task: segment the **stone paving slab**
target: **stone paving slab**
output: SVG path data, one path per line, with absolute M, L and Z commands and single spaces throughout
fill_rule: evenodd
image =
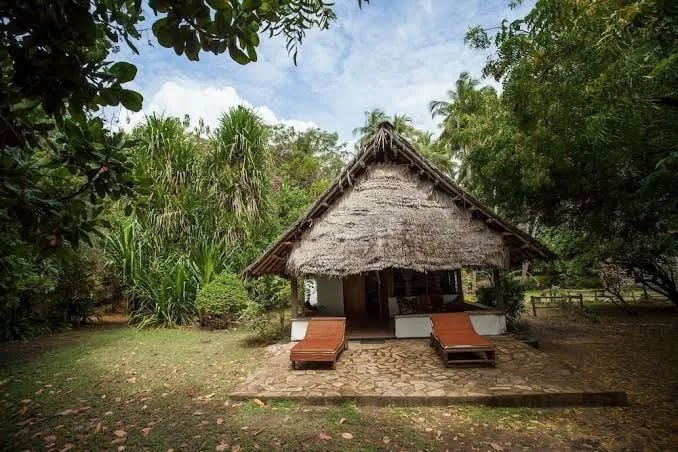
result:
M 292 399 L 312 403 L 327 403 L 355 400 L 360 403 L 404 405 L 444 405 L 454 403 L 479 403 L 495 406 L 579 406 L 627 405 L 627 398 L 624 392 L 611 390 L 592 380 L 579 375 L 563 362 L 510 337 L 489 337 L 497 349 L 497 364 L 495 368 L 483 367 L 446 368 L 427 340 L 389 340 L 382 344 L 363 344 L 349 341 L 349 347 L 340 357 L 334 371 L 322 365 L 304 364 L 296 371 L 290 370 L 289 351 L 293 344 L 277 344 L 267 348 L 267 355 L 255 370 L 242 381 L 230 396 L 235 399 Z

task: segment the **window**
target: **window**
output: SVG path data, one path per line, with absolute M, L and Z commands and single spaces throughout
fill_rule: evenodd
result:
M 461 293 L 461 270 L 445 271 L 439 271 L 424 273 L 407 270 L 394 270 L 394 295 L 397 297 L 403 297 L 434 294 L 452 294 Z

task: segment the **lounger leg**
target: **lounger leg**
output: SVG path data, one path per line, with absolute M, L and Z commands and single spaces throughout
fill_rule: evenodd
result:
M 292 360 L 292 370 L 296 370 L 296 367 L 295 362 L 296 361 Z

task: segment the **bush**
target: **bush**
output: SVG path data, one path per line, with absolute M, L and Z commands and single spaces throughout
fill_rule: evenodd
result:
M 237 275 L 230 273 L 222 273 L 201 289 L 196 299 L 195 305 L 200 317 L 202 326 L 206 325 L 214 320 L 226 322 L 235 318 L 239 317 L 243 310 L 247 307 L 250 300 L 243 283 Z
M 251 279 L 246 282 L 246 287 L 251 299 L 261 306 L 266 311 L 273 310 L 282 306 L 285 307 L 289 305 L 290 295 L 291 291 L 289 281 L 276 276 L 265 276 L 259 278 Z M 303 287 L 300 287 L 300 292 L 303 291 Z
M 246 322 L 248 327 L 253 330 L 260 339 L 266 342 L 271 342 L 280 339 L 285 336 L 285 333 L 289 333 L 289 322 L 284 318 L 272 319 L 269 313 L 257 302 L 251 301 L 243 312 L 242 318 Z
M 525 288 L 520 282 L 513 279 L 507 275 L 502 275 L 497 283 L 489 287 L 484 287 L 480 288 L 475 292 L 479 303 L 489 306 L 497 307 L 497 288 L 501 287 L 503 294 L 504 307 L 507 320 L 507 327 L 509 331 L 514 332 L 518 330 L 520 318 L 525 310 L 524 303 L 524 296 Z

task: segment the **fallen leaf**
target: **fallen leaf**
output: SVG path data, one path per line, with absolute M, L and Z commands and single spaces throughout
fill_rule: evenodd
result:
M 215 394 L 216 393 L 213 393 L 203 396 L 204 399 L 208 399 L 213 397 Z
M 49 444 L 53 444 L 56 442 L 57 438 L 57 436 L 55 435 L 48 435 L 43 438 L 45 442 Z
M 43 393 L 44 391 L 44 389 L 43 388 L 39 389 L 39 390 L 35 392 L 35 395 L 39 395 Z
M 266 404 L 265 403 L 259 399 L 256 398 L 252 401 L 254 401 L 254 403 L 262 407 Z
M 241 450 L 241 446 L 237 444 L 235 445 L 231 448 L 231 452 L 239 452 Z
M 328 441 L 332 439 L 332 437 L 322 432 L 318 436 L 320 440 Z
M 342 418 L 339 420 L 339 424 L 343 424 L 346 420 L 345 418 Z
M 150 433 L 151 429 L 150 427 L 146 427 L 142 429 L 142 434 L 145 438 Z
M 134 376 L 130 377 L 127 380 L 128 383 L 136 383 L 136 377 Z
M 216 424 L 218 425 L 222 425 L 224 421 L 223 418 L 219 418 L 216 420 Z
M 113 414 L 113 411 L 108 411 L 104 413 L 105 416 L 109 416 Z
M 384 444 L 389 444 L 391 440 L 390 439 L 388 436 L 384 436 L 382 440 Z
M 346 439 L 348 440 L 353 439 L 354 436 L 350 433 L 349 432 L 345 432 L 341 434 L 342 438 Z
M 215 449 L 218 452 L 222 452 L 226 450 L 229 446 L 230 445 L 225 443 L 221 443 L 217 445 Z
M 113 434 L 119 438 L 122 438 L 126 436 L 128 434 L 123 430 L 116 430 L 112 433 L 115 433 Z
M 428 427 L 426 428 L 425 429 L 426 432 L 430 432 L 433 431 L 433 428 Z
M 498 444 L 496 443 L 490 443 L 490 447 L 491 446 L 493 450 L 498 451 L 504 451 L 504 448 Z
M 193 412 L 193 416 L 200 416 L 204 415 L 204 412 L 198 410 L 198 411 Z
M 117 450 L 120 451 L 121 451 L 125 450 L 126 446 L 122 445 L 120 446 L 119 446 Z
M 99 422 L 96 427 L 95 430 L 96 433 L 100 432 L 102 428 L 102 424 L 103 423 Z
M 60 452 L 65 452 L 70 450 L 73 449 L 74 445 L 71 443 L 66 443 L 62 449 L 60 449 Z

